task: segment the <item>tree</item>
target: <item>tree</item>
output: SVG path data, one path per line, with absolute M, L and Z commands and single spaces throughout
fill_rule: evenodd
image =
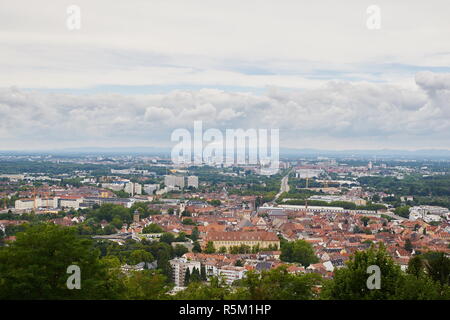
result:
M 212 277 L 208 283 L 202 282 L 196 282 L 190 283 L 186 289 L 179 292 L 175 295 L 175 299 L 188 300 L 223 300 L 229 297 L 230 289 L 225 283 L 225 282 L 220 280 L 216 277 Z
M 402 275 L 400 267 L 394 263 L 393 259 L 389 256 L 382 242 L 378 247 L 372 245 L 368 250 L 355 252 L 347 262 L 345 267 L 335 270 L 333 279 L 325 283 L 322 293 L 322 297 L 327 299 L 338 300 L 344 299 L 349 300 L 373 300 L 394 298 L 396 293 L 398 283 Z M 369 266 L 377 266 L 380 268 L 381 288 L 372 290 L 368 288 L 367 283 L 368 278 L 371 274 L 367 272 Z
M 425 267 L 428 274 L 434 281 L 438 281 L 442 286 L 450 286 L 450 258 L 447 257 L 444 252 L 428 252 L 423 255 L 425 262 Z
M 368 223 L 370 220 L 371 219 L 367 217 L 363 217 L 360 219 L 364 226 L 367 227 Z
M 111 224 L 106 225 L 103 229 L 103 234 L 107 235 L 112 234 L 114 234 L 116 232 L 116 228 Z
M 409 274 L 413 275 L 417 278 L 424 274 L 424 270 L 425 266 L 422 256 L 418 255 L 411 258 L 410 259 L 408 263 L 408 267 L 406 271 Z
M 175 236 L 173 234 L 169 233 L 163 233 L 160 238 L 160 242 L 164 242 L 165 243 L 170 244 L 175 241 Z
M 190 218 L 187 218 L 182 220 L 182 224 L 187 225 L 193 225 L 195 226 L 196 224 L 197 223 Z
M 111 223 L 115 228 L 120 229 L 122 228 L 123 223 L 120 217 L 119 216 L 115 216 L 112 221 Z
M 215 253 L 215 250 L 214 245 L 212 241 L 208 241 L 207 244 L 206 248 L 204 252 L 210 254 Z
M 195 241 L 193 245 L 192 251 L 198 253 L 202 252 L 202 250 L 199 242 L 197 241 Z
M 181 231 L 175 239 L 175 242 L 184 242 L 188 241 L 187 236 L 186 238 L 186 233 L 182 231 Z
M 188 268 L 186 268 L 184 279 L 184 285 L 185 287 L 189 285 L 190 281 L 190 274 L 191 276 L 190 269 Z
M 395 214 L 405 218 L 408 218 L 409 216 L 409 211 L 410 207 L 408 206 L 400 206 L 402 207 L 397 207 L 394 211 Z
M 422 274 L 417 277 L 411 274 L 407 274 L 401 276 L 397 285 L 397 289 L 393 298 L 397 300 L 431 300 L 450 299 L 450 291 L 446 290 L 441 291 L 441 289 L 438 282 L 433 281 L 429 276 Z
M 153 255 L 150 253 L 144 250 L 140 249 L 141 250 L 135 250 L 131 252 L 129 259 L 129 263 L 132 264 L 137 264 L 143 262 L 152 262 L 154 259 Z
M 201 282 L 202 280 L 201 276 L 200 271 L 198 268 L 194 267 L 191 273 L 190 278 L 190 282 Z
M 126 299 L 135 300 L 145 300 L 164 299 L 168 297 L 168 292 L 171 288 L 167 284 L 166 278 L 162 274 L 157 271 L 151 270 L 145 270 L 143 271 L 135 271 L 130 274 L 125 280 L 126 288 Z
M 144 226 L 142 233 L 148 234 L 149 233 L 163 233 L 164 231 L 164 229 L 158 225 L 156 224 L 151 224 L 145 227 Z
M 174 249 L 174 252 L 175 256 L 180 257 L 184 255 L 184 254 L 188 252 L 188 249 L 183 245 L 177 244 Z
M 281 251 L 280 260 L 288 262 L 296 262 L 300 263 L 307 268 L 311 264 L 318 262 L 318 259 L 314 252 L 314 250 L 310 244 L 304 240 L 295 240 L 297 241 L 287 242 L 283 243 L 281 247 Z
M 320 275 L 314 273 L 308 274 L 290 274 L 285 266 L 280 267 L 259 273 L 252 271 L 247 272 L 245 278 L 237 281 L 236 285 L 238 286 L 235 292 L 231 297 L 232 299 L 267 300 L 307 300 L 315 298 L 314 288 L 321 283 L 321 279 Z
M 99 251 L 93 249 L 91 240 L 79 237 L 75 228 L 62 227 L 52 224 L 40 224 L 30 226 L 23 232 L 18 233 L 16 240 L 7 247 L 0 249 L 0 299 L 113 299 L 120 296 L 120 288 L 119 279 L 111 277 L 108 266 L 99 259 Z M 81 271 L 81 290 L 69 290 L 66 284 L 69 276 L 67 270 L 70 265 L 77 265 Z
M 413 251 L 413 247 L 412 243 L 410 239 L 406 239 L 405 243 L 404 248 L 406 251 L 411 252 Z
M 200 273 L 202 281 L 207 281 L 207 278 L 205 265 L 202 264 L 201 266 Z
M 190 238 L 194 241 L 198 240 L 200 235 L 199 231 L 197 226 L 195 226 L 192 231 Z
M 172 269 L 169 260 L 174 256 L 173 252 L 173 248 L 168 244 L 164 242 L 153 242 L 149 247 L 150 251 L 157 261 L 158 267 L 161 271 L 168 281 L 172 278 Z
M 188 217 L 192 216 L 190 212 L 188 210 L 184 210 L 181 214 L 181 216 L 186 217 L 187 216 Z
M 216 206 L 216 207 L 221 205 L 221 201 L 217 199 L 213 199 L 215 200 L 208 201 L 208 203 L 214 206 Z

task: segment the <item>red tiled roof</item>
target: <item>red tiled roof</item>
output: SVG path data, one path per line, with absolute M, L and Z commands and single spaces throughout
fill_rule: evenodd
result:
M 258 241 L 277 241 L 279 240 L 275 233 L 268 232 L 262 231 L 247 232 L 235 231 L 229 232 L 208 232 L 205 241 L 218 241 L 222 240 L 227 241 L 249 241 L 253 240 Z

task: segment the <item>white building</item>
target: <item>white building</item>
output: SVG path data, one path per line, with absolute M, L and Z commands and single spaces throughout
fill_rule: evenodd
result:
M 138 183 L 137 183 L 130 182 L 125 184 L 124 191 L 132 195 L 139 194 L 139 195 L 142 194 L 142 185 Z
M 19 210 L 39 208 L 45 207 L 46 208 L 58 208 L 58 198 L 54 197 L 55 198 L 35 198 L 37 199 L 29 198 L 19 199 L 15 201 L 15 209 L 19 209 Z
M 60 198 L 59 201 L 59 207 L 62 208 L 67 208 L 78 209 L 80 208 L 80 204 L 83 202 L 83 198 L 71 198 L 65 197 L 67 198 Z
M 124 189 L 124 184 L 122 183 L 102 183 L 102 188 L 110 189 L 114 191 L 120 191 Z
M 224 277 L 223 278 L 227 284 L 231 284 L 235 281 L 243 278 L 244 277 L 247 270 L 243 267 L 233 266 L 224 266 L 217 270 L 219 278 L 220 277 Z
M 299 178 L 305 179 L 306 178 L 313 178 L 321 176 L 319 175 L 324 171 L 321 169 L 297 169 L 296 172 L 296 177 Z
M 176 258 L 169 261 L 172 269 L 172 278 L 174 282 L 176 287 L 184 287 L 184 281 L 185 273 L 188 268 L 191 274 L 195 267 L 196 268 L 197 268 L 200 273 L 201 267 L 201 263 L 197 261 L 189 261 L 185 258 Z
M 435 222 L 441 221 L 442 218 L 450 216 L 449 215 L 449 209 L 445 208 L 446 207 L 432 206 L 423 205 L 421 206 L 415 206 L 410 208 L 409 211 L 409 219 L 413 221 L 420 219 L 425 220 L 423 221 L 428 222 L 437 221 Z
M 153 191 L 159 190 L 159 184 L 144 184 L 143 189 L 147 194 L 151 195 L 155 192 Z
M 184 188 L 185 184 L 185 178 L 186 177 L 182 176 L 166 175 L 164 180 L 164 184 L 168 187 L 177 187 Z
M 197 176 L 189 176 L 187 179 L 187 186 L 190 187 L 198 188 L 198 185 L 199 181 Z

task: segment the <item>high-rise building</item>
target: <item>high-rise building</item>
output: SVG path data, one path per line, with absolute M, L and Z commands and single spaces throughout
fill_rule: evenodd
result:
M 132 195 L 134 195 L 134 184 L 131 182 L 129 182 L 125 184 L 124 191 Z
M 164 184 L 168 187 L 177 187 L 184 188 L 185 184 L 185 178 L 184 176 L 166 175 L 165 177 Z
M 142 194 L 142 185 L 138 183 L 134 183 L 134 193 L 140 195 Z
M 187 179 L 187 186 L 190 187 L 198 188 L 198 177 L 196 176 L 189 176 Z
M 124 191 L 132 195 L 132 196 L 136 194 L 142 194 L 142 185 L 138 183 L 129 182 L 125 184 Z
M 159 190 L 159 184 L 144 184 L 143 190 L 148 194 L 151 195 L 153 194 L 155 190 Z
M 172 278 L 174 282 L 176 287 L 184 287 L 184 282 L 186 271 L 188 268 L 191 274 L 195 267 L 200 273 L 201 267 L 201 263 L 198 261 L 188 261 L 187 259 L 183 258 L 176 258 L 169 261 L 172 269 Z

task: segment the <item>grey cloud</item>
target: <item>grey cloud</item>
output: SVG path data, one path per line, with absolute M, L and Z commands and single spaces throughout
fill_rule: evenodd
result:
M 417 88 L 409 88 L 386 84 L 339 82 L 329 82 L 317 89 L 287 91 L 275 88 L 262 95 L 207 89 L 192 91 L 177 90 L 166 94 L 138 95 L 99 94 L 95 95 L 52 94 L 35 91 L 25 91 L 14 88 L 0 90 L 0 133 L 3 137 L 0 149 L 22 146 L 31 147 L 70 143 L 82 146 L 92 144 L 111 146 L 130 143 L 143 145 L 168 143 L 171 131 L 176 128 L 191 129 L 195 120 L 204 120 L 204 128 L 212 127 L 221 129 L 232 128 L 280 128 L 281 145 L 302 148 L 313 138 L 319 140 L 319 144 L 328 141 L 340 141 L 350 149 L 355 142 L 364 145 L 368 143 L 391 144 L 395 146 L 425 147 L 430 141 L 444 147 L 450 136 L 450 97 L 449 74 L 421 73 L 416 76 Z

